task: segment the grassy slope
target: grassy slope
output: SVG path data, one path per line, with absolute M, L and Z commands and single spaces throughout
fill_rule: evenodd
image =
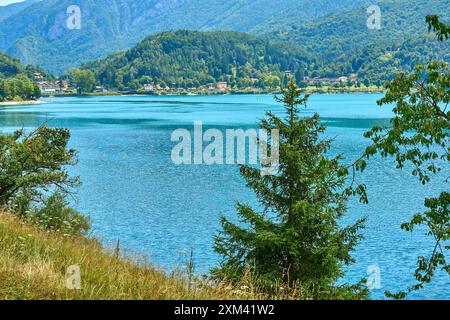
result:
M 71 238 L 53 233 L 44 232 L 26 223 L 12 215 L 0 212 L 0 299 L 149 299 L 229 299 L 238 298 L 229 288 L 198 285 L 194 289 L 188 290 L 185 281 L 179 276 L 168 276 L 161 272 L 150 267 L 138 266 L 130 261 L 119 258 L 105 251 L 97 241 L 83 238 Z M 72 265 L 79 265 L 81 270 L 81 290 L 70 290 L 66 288 L 66 268 Z

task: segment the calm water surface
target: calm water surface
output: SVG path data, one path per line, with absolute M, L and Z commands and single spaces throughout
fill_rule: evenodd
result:
M 70 128 L 72 133 L 71 146 L 79 151 L 79 165 L 71 171 L 81 177 L 83 184 L 78 193 L 77 209 L 92 217 L 94 222 L 94 234 L 111 248 L 119 238 L 122 246 L 133 252 L 151 257 L 154 264 L 170 270 L 186 261 L 188 249 L 193 248 L 198 273 L 206 272 L 219 261 L 212 249 L 213 237 L 219 228 L 219 217 L 223 215 L 234 216 L 235 202 L 240 201 L 256 205 L 255 196 L 247 190 L 236 166 L 177 166 L 171 163 L 171 151 L 174 143 L 169 140 L 173 130 L 179 128 L 192 128 L 193 121 L 203 121 L 205 126 L 223 129 L 237 127 L 243 128 L 254 127 L 266 111 L 282 112 L 282 107 L 269 96 L 242 96 L 105 97 L 81 98 L 50 98 L 45 105 L 6 107 L 0 108 L 0 130 L 7 132 L 23 126 L 31 128 L 45 121 L 50 125 Z M 409 234 L 400 230 L 400 224 L 422 210 L 424 197 L 437 195 L 444 186 L 442 177 L 437 177 L 425 188 L 405 171 L 396 170 L 392 160 L 373 159 L 360 180 L 368 185 L 370 205 L 361 205 L 354 201 L 350 204 L 349 214 L 342 223 L 349 223 L 365 215 L 369 217 L 364 239 L 354 253 L 357 263 L 348 268 L 346 280 L 354 282 L 367 275 L 367 268 L 378 265 L 381 272 L 381 289 L 373 291 L 373 298 L 383 298 L 383 291 L 403 289 L 413 283 L 416 256 L 431 253 L 433 243 L 420 232 Z M 327 135 L 336 138 L 332 153 L 344 153 L 349 164 L 360 155 L 367 143 L 362 134 L 371 126 L 386 122 L 392 114 L 389 107 L 380 108 L 375 104 L 380 95 L 316 95 L 311 97 L 306 115 L 317 111 L 328 125 Z M 418 298 L 450 298 L 450 278 L 441 272 L 431 285 L 411 297 Z

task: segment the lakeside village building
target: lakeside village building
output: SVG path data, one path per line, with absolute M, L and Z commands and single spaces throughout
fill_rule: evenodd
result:
M 54 82 L 42 81 L 37 81 L 36 83 L 39 87 L 42 93 L 42 94 L 46 95 L 59 94 L 67 92 L 69 89 L 69 85 L 68 81 L 58 81 Z
M 216 84 L 218 90 L 226 90 L 228 85 L 227 86 L 227 82 L 218 82 L 217 85 Z
M 317 77 L 313 78 L 308 77 L 304 77 L 304 81 L 309 85 L 327 85 L 343 83 L 347 83 L 349 79 L 349 78 L 345 76 L 340 76 L 342 77 L 334 78 L 321 78 Z
M 183 91 L 187 91 L 208 90 L 221 90 L 225 91 L 228 87 L 228 83 L 226 82 L 218 82 L 214 88 L 211 84 L 210 86 L 192 87 L 184 88 L 186 87 L 177 87 L 179 88 L 174 87 L 170 88 L 171 87 L 164 87 L 156 86 L 153 84 L 144 84 L 143 90 L 147 91 L 164 92 L 172 92 L 176 91 L 178 92 Z
M 45 78 L 44 74 L 38 72 L 33 74 L 34 83 L 38 85 L 43 95 L 51 95 L 64 93 L 68 91 L 70 86 L 69 82 L 64 80 L 58 81 L 53 82 L 44 80 Z
M 68 81 L 64 80 L 57 81 L 53 82 L 49 81 L 45 81 L 45 76 L 41 73 L 34 73 L 33 75 L 34 81 L 39 87 L 43 95 L 55 95 L 67 93 L 72 91 L 77 87 Z M 225 91 L 228 87 L 228 82 L 217 82 L 214 87 L 214 83 L 208 86 L 182 88 L 178 88 L 174 87 L 172 88 L 166 87 L 162 88 L 151 83 L 145 84 L 143 86 L 144 91 L 163 92 L 187 92 L 201 90 L 218 90 Z M 95 86 L 93 92 L 105 93 L 109 91 L 102 86 Z

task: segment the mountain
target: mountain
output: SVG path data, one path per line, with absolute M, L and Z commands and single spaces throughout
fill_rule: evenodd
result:
M 448 43 L 440 43 L 436 41 L 434 35 L 428 32 L 425 20 L 426 14 L 436 14 L 441 16 L 444 22 L 450 23 L 450 0 L 432 0 L 422 1 L 400 0 L 373 1 L 381 8 L 381 30 L 372 30 L 367 27 L 367 7 L 363 6 L 332 14 L 312 23 L 289 26 L 282 30 L 272 31 L 267 34 L 269 38 L 299 44 L 320 62 L 310 72 L 312 76 L 319 75 L 325 76 L 330 75 L 356 73 L 371 82 L 389 79 L 398 71 L 411 69 L 415 62 L 437 59 L 450 61 L 450 48 Z
M 180 30 L 179 31 L 165 32 L 149 37 L 128 51 L 111 55 L 105 59 L 85 64 L 84 68 L 92 70 L 98 82 L 106 87 L 137 89 L 146 83 L 153 83 L 161 86 L 192 87 L 214 84 L 218 81 L 224 81 L 244 87 L 250 86 L 257 80 L 260 87 L 270 87 L 282 80 L 285 71 L 303 69 L 306 65 L 306 54 L 298 47 L 288 44 L 276 43 L 251 35 L 230 31 L 203 32 Z
M 42 0 L 27 0 L 19 3 L 15 3 L 5 6 L 0 6 L 0 22 L 18 13 L 24 12 L 25 8 L 26 9 L 33 4 Z
M 447 23 L 450 16 L 450 0 L 243 0 L 81 0 L 43 0 L 35 3 L 29 0 L 25 8 L 9 15 L 0 24 L 0 50 L 20 59 L 23 63 L 39 65 L 51 72 L 59 74 L 70 68 L 92 60 L 105 57 L 115 51 L 126 50 L 150 35 L 163 31 L 182 29 L 197 30 L 234 30 L 263 36 L 275 41 L 285 41 L 300 45 L 309 53 L 310 59 L 318 62 L 306 73 L 311 76 L 333 76 L 356 73 L 366 81 L 374 82 L 389 79 L 399 70 L 410 69 L 415 61 L 427 60 L 431 57 L 448 57 L 448 44 L 437 44 L 427 32 L 424 20 L 428 13 L 438 13 Z M 369 30 L 366 25 L 368 16 L 367 7 L 373 4 L 380 6 L 382 17 L 382 30 Z M 81 11 L 81 29 L 70 30 L 65 26 L 68 18 L 67 8 L 72 5 L 78 5 Z
M 152 30 L 159 31 L 179 29 L 212 30 L 231 30 L 245 32 L 255 34 L 261 34 L 273 30 L 290 23 L 293 21 L 305 23 L 314 21 L 331 13 L 335 12 L 339 12 L 370 1 L 366 0 L 313 0 L 232 0 L 228 1 L 216 0 L 205 1 L 201 0 L 185 0 L 183 5 L 175 6 L 160 16 L 158 20 L 146 22 L 145 26 L 153 28 Z
M 52 72 L 59 73 L 70 67 L 76 66 L 84 62 L 103 57 L 116 50 L 123 50 L 129 48 L 148 36 L 163 31 L 179 29 L 204 30 L 234 30 L 261 34 L 295 21 L 305 23 L 310 22 L 335 12 L 339 12 L 368 1 L 364 0 L 232 0 L 225 1 L 213 0 L 206 1 L 200 0 L 43 0 L 27 7 L 23 10 L 4 19 L 0 26 L 0 50 L 19 58 L 25 63 L 37 64 Z M 67 8 L 72 5 L 78 5 L 81 11 L 81 29 L 70 30 L 66 26 L 68 16 Z M 295 16 L 290 15 L 295 11 Z

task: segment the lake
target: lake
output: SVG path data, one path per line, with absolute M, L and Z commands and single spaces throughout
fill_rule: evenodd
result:
M 192 128 L 194 121 L 202 121 L 204 126 L 218 129 L 254 127 L 267 110 L 280 114 L 284 109 L 269 95 L 225 95 L 221 96 L 181 96 L 159 97 L 145 96 L 66 98 L 48 98 L 45 105 L 0 107 L 0 130 L 8 132 L 21 127 L 32 128 L 44 122 L 51 126 L 71 128 L 71 146 L 79 151 L 79 165 L 70 171 L 81 177 L 83 184 L 78 191 L 76 208 L 93 219 L 93 233 L 108 247 L 114 247 L 118 239 L 129 254 L 135 253 L 149 257 L 155 265 L 171 270 L 187 261 L 189 249 L 193 249 L 197 273 L 205 273 L 219 261 L 212 248 L 213 237 L 219 229 L 220 215 L 235 216 L 234 206 L 238 200 L 257 206 L 254 195 L 247 189 L 236 165 L 174 165 L 171 160 L 171 152 L 175 143 L 171 141 L 171 133 L 178 128 Z M 415 213 L 423 211 L 423 198 L 437 195 L 444 187 L 443 177 L 434 177 L 430 185 L 424 186 L 406 170 L 397 170 L 392 160 L 375 158 L 369 162 L 367 171 L 357 178 L 368 185 L 369 205 L 362 205 L 355 200 L 350 203 L 348 214 L 341 223 L 350 223 L 360 217 L 368 215 L 365 237 L 353 254 L 357 262 L 348 268 L 346 280 L 354 282 L 380 268 L 381 288 L 372 291 L 372 297 L 383 299 L 383 291 L 404 289 L 414 283 L 413 273 L 417 256 L 430 254 L 433 249 L 433 242 L 425 236 L 423 230 L 410 234 L 401 230 L 399 226 Z M 363 151 L 368 142 L 363 135 L 372 125 L 386 123 L 392 115 L 389 107 L 377 107 L 376 102 L 382 95 L 360 94 L 338 94 L 334 95 L 312 95 L 308 107 L 302 114 L 309 115 L 317 111 L 328 126 L 327 135 L 335 138 L 332 153 L 344 153 L 347 163 L 352 163 Z M 415 294 L 411 298 L 449 299 L 450 277 L 440 272 L 427 288 Z M 447 169 L 442 176 L 449 176 Z

